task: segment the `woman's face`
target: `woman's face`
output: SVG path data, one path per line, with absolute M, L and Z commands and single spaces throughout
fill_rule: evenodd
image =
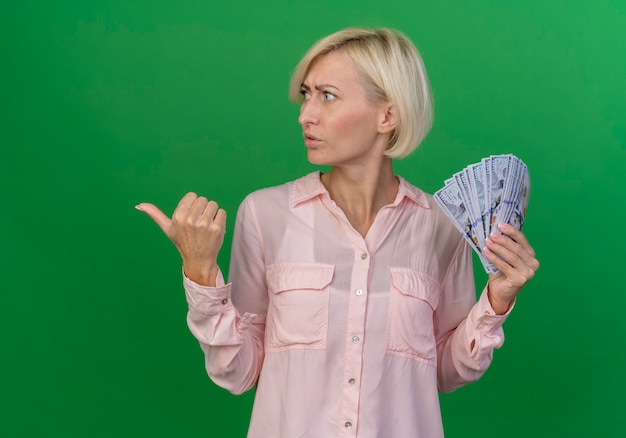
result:
M 388 144 L 389 132 L 384 126 L 388 105 L 375 105 L 366 98 L 366 93 L 358 73 L 349 58 L 342 52 L 334 51 L 316 60 L 311 67 L 303 82 L 301 92 L 304 98 L 298 120 L 302 127 L 309 161 L 314 164 L 334 166 L 343 166 L 353 164 L 364 164 L 371 160 L 380 160 Z

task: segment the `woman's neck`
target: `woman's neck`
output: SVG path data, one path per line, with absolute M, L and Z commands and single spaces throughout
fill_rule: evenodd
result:
M 399 183 L 393 172 L 392 160 L 386 157 L 378 165 L 365 168 L 361 166 L 347 167 L 333 167 L 331 171 L 321 176 L 322 182 L 328 191 L 331 198 L 342 211 L 355 230 L 365 237 L 375 218 L 378 211 L 384 206 L 392 203 L 397 194 Z

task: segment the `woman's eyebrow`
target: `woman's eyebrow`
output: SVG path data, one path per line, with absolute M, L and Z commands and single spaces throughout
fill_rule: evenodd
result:
M 314 88 L 319 91 L 323 91 L 325 89 L 332 88 L 339 91 L 340 89 L 337 87 L 333 85 L 329 84 L 319 84 L 318 86 L 317 84 Z M 301 84 L 301 89 L 310 90 L 310 87 L 304 83 Z
M 336 90 L 339 90 L 339 88 L 330 84 L 320 84 L 315 87 L 318 91 L 322 91 L 324 89 L 332 88 Z

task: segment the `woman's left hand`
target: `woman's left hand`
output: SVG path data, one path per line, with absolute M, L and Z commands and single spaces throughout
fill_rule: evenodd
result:
M 502 224 L 498 227 L 502 233 L 495 232 L 486 240 L 485 257 L 501 272 L 489 275 L 488 290 L 488 296 L 493 309 L 498 314 L 506 313 L 523 286 L 532 278 L 539 267 L 539 263 L 535 256 L 535 252 L 521 231 L 508 224 Z

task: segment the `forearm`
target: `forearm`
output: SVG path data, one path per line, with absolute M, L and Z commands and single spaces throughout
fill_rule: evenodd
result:
M 504 341 L 504 336 L 502 325 L 511 309 L 503 315 L 497 315 L 490 304 L 485 290 L 478 301 L 472 308 L 467 317 L 453 330 L 438 343 L 438 384 L 441 392 L 449 392 L 469 383 L 476 381 L 485 373 L 492 361 L 494 349 L 501 347 Z
M 220 271 L 218 266 L 214 262 L 213 264 L 199 263 L 192 261 L 183 260 L 183 275 L 198 285 L 210 287 L 217 287 L 217 278 Z
M 258 376 L 263 358 L 263 326 L 256 323 L 257 315 L 249 313 L 240 314 L 232 304 L 230 297 L 230 285 L 224 285 L 220 273 L 216 288 L 204 287 L 185 277 L 184 283 L 189 309 L 187 320 L 189 328 L 198 341 L 205 355 L 205 364 L 207 372 L 215 383 L 234 393 L 239 394 L 251 388 Z

